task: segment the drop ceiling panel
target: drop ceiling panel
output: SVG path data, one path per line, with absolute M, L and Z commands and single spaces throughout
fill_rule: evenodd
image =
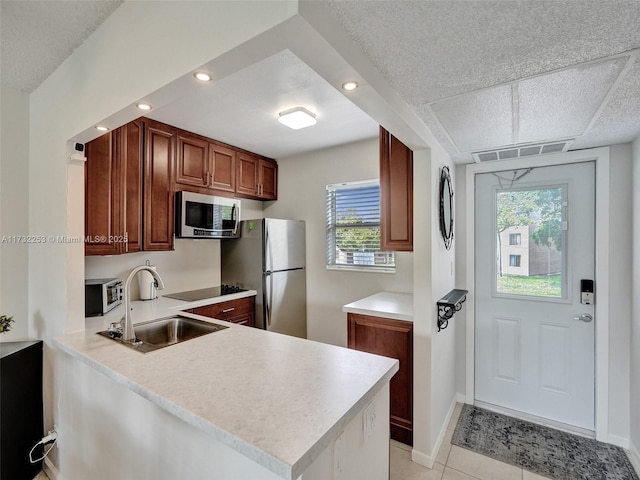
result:
M 186 130 L 273 158 L 279 158 L 303 152 L 378 136 L 378 124 L 291 52 L 286 50 L 222 79 L 217 80 L 193 94 L 153 111 L 148 116 L 159 121 L 175 125 Z M 292 130 L 277 121 L 278 113 L 300 105 L 317 115 L 318 124 L 301 130 Z
M 513 143 L 512 98 L 512 86 L 506 85 L 477 92 L 433 103 L 432 108 L 442 125 L 457 148 L 461 152 L 469 152 L 489 149 Z
M 574 137 L 583 134 L 618 77 L 628 57 L 561 71 L 524 80 L 518 83 L 519 126 L 517 143 L 528 143 L 548 139 Z

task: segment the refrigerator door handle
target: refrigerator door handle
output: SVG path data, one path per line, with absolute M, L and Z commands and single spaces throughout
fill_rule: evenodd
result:
M 271 307 L 272 303 L 273 281 L 273 277 L 272 272 L 268 271 L 265 274 L 265 307 L 267 320 L 266 324 L 265 329 L 271 325 Z
M 264 224 L 265 234 L 264 246 L 265 250 L 265 271 L 270 271 L 273 267 L 273 254 L 270 241 L 268 223 L 266 220 Z

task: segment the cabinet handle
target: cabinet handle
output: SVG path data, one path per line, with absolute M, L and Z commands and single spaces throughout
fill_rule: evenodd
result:
M 222 313 L 227 313 L 235 310 L 235 308 L 229 308 L 228 309 L 224 309 L 223 308 Z

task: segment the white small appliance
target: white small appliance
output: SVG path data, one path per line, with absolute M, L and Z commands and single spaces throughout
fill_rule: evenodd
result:
M 138 280 L 141 300 L 152 300 L 157 298 L 157 282 L 149 271 L 143 270 L 138 273 Z M 156 266 L 150 264 L 148 259 L 145 264 L 153 270 L 156 271 Z

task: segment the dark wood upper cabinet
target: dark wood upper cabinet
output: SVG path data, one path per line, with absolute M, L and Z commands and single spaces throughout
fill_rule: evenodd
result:
M 264 200 L 277 200 L 277 162 L 243 152 L 239 152 L 237 160 L 236 179 L 236 193 L 242 196 Z
M 277 181 L 278 167 L 276 162 L 260 159 L 258 167 L 259 171 L 259 183 L 260 187 L 259 192 L 259 198 L 265 200 L 277 200 Z
M 236 194 L 241 197 L 262 200 L 275 200 L 277 196 L 277 163 L 272 160 L 241 150 L 227 144 L 188 132 L 177 129 L 178 133 L 175 175 L 175 191 L 183 190 L 197 193 L 230 196 Z
M 391 438 L 411 446 L 413 442 L 412 428 L 413 422 L 413 323 L 405 321 L 358 314 L 348 313 L 348 348 L 381 355 L 399 360 L 399 370 L 392 378 L 390 384 L 390 422 Z
M 172 170 L 175 159 L 177 132 L 175 128 L 161 123 L 145 119 L 145 154 L 144 187 L 144 225 L 143 234 L 144 244 L 143 248 L 147 251 L 174 250 L 174 207 Z
M 85 244 L 85 255 L 110 255 L 140 251 L 142 247 L 142 125 L 140 121 L 133 121 L 86 144 L 87 162 L 85 166 L 85 234 L 88 238 Z
M 210 188 L 228 192 L 235 192 L 236 184 L 236 151 L 228 147 L 215 143 L 210 143 L 209 148 Z
M 209 146 L 208 142 L 197 137 L 180 132 L 177 137 L 177 148 L 176 171 L 175 183 L 183 185 L 201 187 L 208 187 L 210 170 L 209 165 Z
M 413 151 L 406 146 L 382 127 L 380 127 L 380 181 L 381 203 L 381 250 L 396 251 L 413 251 Z
M 86 144 L 85 152 L 87 160 L 85 164 L 85 235 L 87 239 L 85 243 L 85 255 L 111 255 L 120 253 L 120 244 L 112 240 L 123 233 L 121 204 L 122 200 L 121 185 L 121 164 L 117 156 L 120 136 L 117 131 L 111 131 Z
M 143 205 L 143 150 L 144 146 L 143 137 L 143 126 L 141 120 L 135 120 L 120 128 L 122 135 L 122 158 L 124 186 L 124 222 L 126 242 L 124 244 L 124 253 L 140 252 L 143 247 L 143 217 L 142 213 Z

